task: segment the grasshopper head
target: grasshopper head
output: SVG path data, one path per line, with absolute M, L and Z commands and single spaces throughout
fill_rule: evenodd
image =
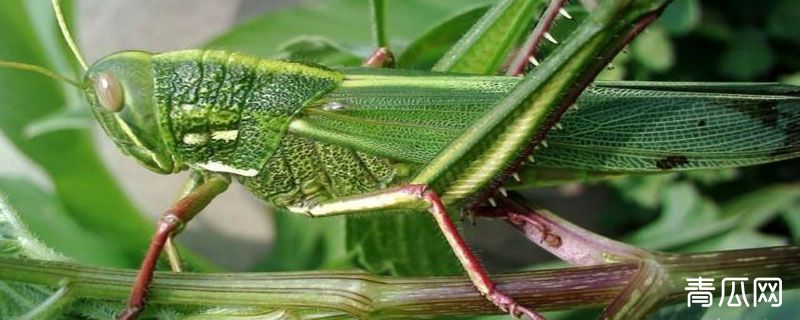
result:
M 124 153 L 133 157 L 144 166 L 158 173 L 172 173 L 180 170 L 181 166 L 173 157 L 166 145 L 159 129 L 157 114 L 154 98 L 154 85 L 151 53 L 136 51 L 127 51 L 110 55 L 98 61 L 89 67 L 83 79 L 84 94 L 91 107 L 93 113 L 106 133 Z

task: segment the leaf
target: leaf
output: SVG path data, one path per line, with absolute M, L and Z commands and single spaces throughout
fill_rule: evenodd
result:
M 785 237 L 761 233 L 759 229 L 771 221 L 779 214 L 785 210 L 791 210 L 791 206 L 800 201 L 800 187 L 793 185 L 778 185 L 762 188 L 724 203 L 722 207 L 720 220 L 736 220 L 736 227 L 728 232 L 708 239 L 700 243 L 690 245 L 681 249 L 687 251 L 709 251 L 725 249 L 738 249 L 786 245 L 787 241 Z
M 786 239 L 780 236 L 765 234 L 754 230 L 741 228 L 743 229 L 734 229 L 729 232 L 707 238 L 700 242 L 693 243 L 676 249 L 683 252 L 704 252 L 724 250 L 728 250 L 767 247 L 788 245 Z
M 70 216 L 56 196 L 43 190 L 26 179 L 18 177 L 14 178 L 0 176 L 0 194 L 5 194 L 8 203 L 17 209 L 19 221 L 24 222 L 36 236 L 58 252 L 79 261 L 92 265 L 125 267 L 130 263 L 124 253 L 124 249 L 114 242 L 110 242 L 78 225 Z
M 798 43 L 798 34 L 800 34 L 800 24 L 797 23 L 800 21 L 800 3 L 795 0 L 779 0 L 771 9 L 768 16 L 766 30 L 769 35 L 773 37 Z
M 48 133 L 71 129 L 86 129 L 93 128 L 95 122 L 87 111 L 89 107 L 83 107 L 87 109 L 71 108 L 67 107 L 51 115 L 46 116 L 27 125 L 24 130 L 24 135 L 30 139 Z
M 675 61 L 674 52 L 671 41 L 666 33 L 666 30 L 659 24 L 654 24 L 633 41 L 631 45 L 631 51 L 635 59 L 644 66 L 654 71 L 665 71 L 672 67 Z
M 372 50 L 369 16 L 368 1 L 358 0 L 333 0 L 329 1 L 310 1 L 304 5 L 268 13 L 235 27 L 228 32 L 208 42 L 204 47 L 224 49 L 248 53 L 263 57 L 273 57 L 278 54 L 280 45 L 299 36 L 322 36 L 336 41 L 347 47 L 357 49 L 365 58 Z M 397 45 L 391 49 L 397 53 L 414 39 L 446 17 L 467 6 L 490 3 L 490 0 L 445 0 L 441 1 L 405 0 L 388 2 L 386 6 L 388 14 L 386 24 L 387 32 L 390 36 L 390 43 Z
M 725 305 L 719 306 L 717 302 L 706 311 L 705 319 L 743 320 L 760 319 L 773 319 L 777 320 L 784 319 L 793 319 L 798 314 L 800 314 L 800 289 L 788 290 L 784 285 L 783 296 L 783 304 L 779 307 L 772 307 L 768 304 L 761 303 L 758 307 L 744 307 L 736 308 Z
M 701 197 L 695 188 L 687 183 L 677 183 L 664 189 L 663 209 L 661 215 L 657 220 L 626 237 L 627 241 L 649 249 L 661 250 L 678 248 L 682 251 L 708 251 L 781 245 L 787 242 L 781 237 L 759 233 L 757 229 L 800 200 L 800 186 L 790 185 L 778 185 L 761 188 L 718 205 L 711 200 Z
M 784 221 L 785 221 L 793 236 L 793 243 L 796 245 L 800 244 L 800 203 L 797 203 L 792 206 L 785 209 L 782 215 Z
M 705 312 L 706 314 L 707 309 L 696 306 L 689 308 L 684 303 L 680 303 L 661 308 L 648 317 L 649 320 L 699 320 L 703 319 Z
M 439 59 L 465 34 L 486 11 L 486 7 L 477 7 L 459 13 L 428 31 L 422 36 L 412 42 L 398 59 L 398 68 L 404 69 L 427 70 L 434 66 Z
M 631 55 L 624 53 L 622 54 L 618 54 L 606 68 L 598 75 L 596 79 L 596 83 L 599 81 L 617 81 L 625 79 L 627 68 L 626 66 L 631 59 Z
M 742 228 L 748 228 L 755 229 L 765 224 L 776 217 L 784 210 L 790 208 L 800 200 L 800 185 L 790 184 L 788 185 L 779 185 L 764 187 L 734 199 L 723 204 L 721 208 L 723 213 L 722 218 L 735 217 L 739 219 L 738 225 Z
M 293 39 L 281 46 L 279 56 L 283 59 L 294 61 L 308 62 L 330 66 L 359 66 L 362 60 L 352 49 L 346 48 L 342 45 L 330 39 L 324 37 L 310 36 Z
M 658 207 L 661 203 L 662 190 L 673 182 L 677 175 L 672 174 L 670 175 L 664 175 L 642 176 L 633 175 L 610 181 L 610 184 L 615 187 L 625 200 L 631 201 L 644 208 L 653 209 Z
M 310 270 L 328 267 L 341 267 L 341 263 L 347 259 L 347 254 L 345 250 L 345 217 L 332 217 L 324 219 L 313 219 L 286 212 L 280 211 L 274 213 L 276 238 L 273 243 L 273 247 L 265 263 L 259 266 L 257 270 L 274 271 Z
M 520 43 L 529 26 L 536 18 L 546 5 L 545 1 L 533 0 L 507 0 L 499 1 L 486 12 L 481 19 L 470 28 L 464 28 L 464 35 L 443 57 L 433 68 L 434 71 L 445 71 L 459 73 L 492 74 L 497 72 L 514 46 Z M 449 29 L 448 33 L 456 33 L 457 28 L 447 28 L 445 24 L 432 31 L 445 34 L 444 29 Z
M 682 173 L 683 176 L 705 186 L 710 186 L 726 182 L 734 181 L 736 178 L 740 177 L 738 169 L 734 168 L 726 168 L 728 169 L 709 170 L 687 171 Z
M 17 257 L 42 260 L 67 261 L 67 258 L 48 247 L 37 238 L 31 234 L 15 209 L 10 204 L 5 194 L 0 191 L 0 242 L 2 245 L 0 248 L 0 254 L 9 257 Z
M 780 81 L 782 83 L 800 86 L 800 72 L 788 75 L 782 77 Z
M 353 217 L 348 219 L 347 228 L 347 238 L 348 250 L 355 255 L 358 263 L 368 271 L 379 274 L 385 274 L 411 276 L 457 275 L 463 272 L 461 267 L 430 214 L 424 211 L 412 212 L 385 213 L 368 217 Z
M 785 285 L 784 288 L 781 307 L 773 307 L 769 304 L 761 303 L 759 305 L 752 308 L 747 308 L 742 315 L 742 319 L 790 319 L 800 314 L 800 289 L 789 290 Z
M 683 35 L 693 31 L 693 29 L 697 27 L 701 20 L 702 10 L 700 4 L 697 0 L 676 0 L 669 6 L 667 8 L 659 19 L 660 22 L 667 32 L 673 35 Z
M 735 36 L 735 40 L 731 42 L 727 50 L 720 59 L 719 66 L 720 73 L 724 75 L 743 80 L 755 78 L 764 74 L 773 66 L 774 60 L 773 52 L 763 34 L 753 29 L 746 29 Z
M 663 208 L 660 217 L 652 223 L 638 230 L 632 235 L 625 237 L 626 241 L 648 249 L 661 250 L 672 248 L 703 239 L 708 236 L 721 233 L 732 228 L 736 221 L 731 220 L 727 221 L 718 221 L 719 209 L 713 202 L 700 196 L 696 189 L 692 185 L 685 183 L 678 183 L 667 187 L 663 192 Z
M 4 195 L 0 191 L 0 256 L 8 257 L 63 261 L 68 259 L 49 248 L 29 232 L 17 213 L 10 205 Z M 52 290 L 42 286 L 0 281 L 0 318 L 7 319 L 16 318 L 37 306 L 51 294 Z

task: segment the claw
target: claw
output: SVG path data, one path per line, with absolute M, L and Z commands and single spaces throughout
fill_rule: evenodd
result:
M 522 306 L 515 305 L 513 308 L 514 308 L 514 312 L 516 312 L 516 314 L 512 314 L 512 316 L 517 317 L 524 317 L 531 320 L 545 320 L 545 318 L 534 311 Z
M 508 312 L 512 317 L 518 318 L 522 316 L 528 319 L 533 320 L 546 320 L 545 318 L 534 311 L 525 307 L 521 306 L 514 300 L 510 297 L 500 292 L 495 290 L 486 295 L 487 299 L 494 303 L 498 308 L 504 312 Z

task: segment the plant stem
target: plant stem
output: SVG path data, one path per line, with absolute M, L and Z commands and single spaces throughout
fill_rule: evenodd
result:
M 160 272 L 156 275 L 151 297 L 152 304 L 181 304 L 212 307 L 224 305 L 266 308 L 321 309 L 342 312 L 358 317 L 391 317 L 496 314 L 498 309 L 481 297 L 466 278 L 404 278 L 373 276 L 363 272 L 237 273 L 233 274 L 215 273 L 207 274 Z M 499 275 L 494 277 L 500 289 L 517 298 L 523 304 L 533 306 L 540 310 L 560 310 L 601 306 L 610 304 L 638 273 L 641 264 L 632 262 L 586 267 L 533 271 Z M 716 278 L 742 276 L 782 277 L 784 289 L 796 288 L 800 282 L 800 247 L 791 246 L 693 254 L 675 254 L 659 256 L 658 260 L 668 276 L 660 304 L 685 301 L 685 278 L 699 276 Z M 56 287 L 66 278 L 70 284 L 70 295 L 74 298 L 83 298 L 125 301 L 136 271 L 88 267 L 71 263 L 0 258 L 0 279 Z
M 494 208 L 492 212 L 480 213 L 486 215 L 504 217 L 506 221 L 520 231 L 525 237 L 564 261 L 576 266 L 586 266 L 625 261 L 638 261 L 652 257 L 653 253 L 643 249 L 607 238 L 577 226 L 545 210 L 532 208 L 522 204 L 521 199 L 513 192 L 510 198 L 501 198 L 502 207 Z
M 674 300 L 680 292 L 686 286 L 688 278 L 702 277 L 707 278 L 743 277 L 748 278 L 763 277 L 796 278 L 800 277 L 800 268 L 793 266 L 783 269 L 786 273 L 777 272 L 771 269 L 782 267 L 766 262 L 769 248 L 698 254 L 674 254 L 649 251 L 607 238 L 573 224 L 545 210 L 537 209 L 521 204 L 517 195 L 513 193 L 507 198 L 501 198 L 501 206 L 497 208 L 484 208 L 476 214 L 484 216 L 505 218 L 507 222 L 516 228 L 528 239 L 565 261 L 577 266 L 590 266 L 616 262 L 636 263 L 637 269 L 616 298 L 606 306 L 600 318 L 605 320 L 628 319 L 644 319 L 657 308 Z M 800 254 L 795 253 L 793 265 L 800 263 Z M 749 268 L 739 267 L 738 263 L 751 262 Z M 714 260 L 723 255 L 727 255 L 724 260 Z M 783 247 L 771 250 L 782 250 L 795 247 Z M 729 269 L 734 263 L 738 266 Z
M 384 0 L 369 0 L 372 20 L 371 21 L 373 38 L 375 42 L 375 48 L 389 48 L 388 40 L 386 36 L 385 19 L 385 13 L 386 13 Z

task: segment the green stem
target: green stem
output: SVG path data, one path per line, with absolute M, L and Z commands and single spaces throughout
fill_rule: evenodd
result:
M 372 27 L 373 39 L 375 40 L 375 44 L 376 48 L 389 47 L 388 40 L 386 35 L 385 20 L 385 0 L 369 0 L 370 5 L 372 21 L 371 20 Z
M 344 313 L 359 317 L 392 317 L 494 314 L 499 313 L 498 309 L 479 295 L 466 278 L 403 278 L 375 276 L 362 272 L 330 272 L 205 274 L 161 272 L 156 274 L 150 303 L 163 305 L 228 306 L 243 306 L 263 308 L 321 309 Z M 500 289 L 518 298 L 521 303 L 543 310 L 562 310 L 609 305 L 639 273 L 641 263 L 627 262 L 587 267 L 532 271 L 494 276 Z M 657 258 L 667 277 L 659 304 L 685 302 L 685 278 L 698 276 L 719 278 L 745 275 L 765 277 L 775 276 L 783 278 L 784 289 L 796 288 L 800 283 L 800 247 L 791 246 L 693 254 L 662 255 Z M 6 258 L 0 258 L 0 279 L 56 287 L 66 278 L 70 284 L 70 295 L 74 298 L 104 299 L 122 301 L 127 298 L 136 271 L 88 267 L 70 263 Z

